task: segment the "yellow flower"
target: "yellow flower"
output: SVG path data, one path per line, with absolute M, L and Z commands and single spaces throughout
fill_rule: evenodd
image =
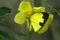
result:
M 28 2 L 22 1 L 19 6 L 18 11 L 21 11 L 17 13 L 14 19 L 15 22 L 19 24 L 23 24 L 26 20 L 26 18 L 31 16 L 33 14 L 33 10 L 34 12 L 38 11 L 40 12 L 41 11 L 41 12 L 46 10 L 45 9 L 44 7 L 38 7 L 40 8 L 36 7 L 32 8 L 31 4 L 29 3 L 31 2 Z M 37 10 L 36 11 L 36 9 L 37 9 Z M 39 10 L 40 10 L 40 11 L 39 11 Z
M 41 27 L 41 25 L 39 25 L 39 22 L 43 23 L 44 22 L 43 15 L 42 13 L 35 13 L 35 14 L 31 16 L 30 21 L 31 19 L 31 24 L 33 27 L 35 32 L 37 32 Z
M 14 19 L 15 22 L 19 24 L 22 24 L 27 21 L 27 26 L 30 32 L 33 28 L 34 30 L 34 31 L 40 34 L 40 31 L 38 31 L 42 26 L 38 24 L 40 23 L 44 23 L 44 19 L 43 17 L 44 15 L 40 12 L 45 12 L 45 8 L 43 7 L 32 7 L 30 3 L 31 2 L 25 1 L 27 2 L 23 1 L 22 1 L 19 6 L 18 9 L 19 12 L 17 13 Z M 43 29 L 44 30 L 46 30 L 41 32 L 43 33 L 47 30 Z M 46 26 L 45 25 L 45 27 L 46 27 Z

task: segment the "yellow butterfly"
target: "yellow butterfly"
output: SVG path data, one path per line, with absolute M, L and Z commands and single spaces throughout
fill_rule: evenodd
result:
M 31 2 L 25 1 L 27 2 L 23 1 L 22 1 L 19 6 L 18 11 L 19 11 L 16 15 L 14 19 L 15 22 L 19 24 L 23 24 L 26 20 L 27 22 L 27 29 L 28 27 L 29 31 L 32 31 L 32 29 L 35 29 L 33 30 L 39 34 L 41 34 L 47 31 L 49 26 L 53 19 L 53 16 L 54 15 L 45 13 L 46 11 L 44 7 L 32 7 L 30 3 Z M 47 16 L 46 17 L 46 15 L 47 15 Z

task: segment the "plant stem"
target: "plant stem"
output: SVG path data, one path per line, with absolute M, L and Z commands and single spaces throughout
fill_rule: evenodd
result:
M 48 5 L 46 6 L 50 8 L 50 10 L 56 11 L 59 16 L 60 16 L 60 12 L 54 8 L 50 5 Z
M 27 40 L 30 40 L 30 36 L 28 28 L 29 28 L 30 24 L 29 19 L 27 19 Z

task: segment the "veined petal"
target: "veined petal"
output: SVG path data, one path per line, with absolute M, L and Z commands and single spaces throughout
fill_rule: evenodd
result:
M 18 10 L 21 11 L 27 12 L 28 11 L 32 11 L 32 7 L 30 3 L 31 2 L 26 1 L 22 1 L 19 6 Z
M 21 12 L 17 13 L 14 19 L 15 22 L 19 24 L 23 24 L 26 20 L 26 16 L 25 13 Z
M 46 12 L 45 7 L 33 7 L 33 11 L 36 12 L 45 12 L 45 10 Z
M 39 25 L 40 21 L 42 24 L 44 22 L 43 15 L 42 13 L 36 13 L 34 14 L 30 17 L 31 23 L 35 32 L 36 32 L 43 26 Z
M 35 32 L 36 32 L 42 27 L 38 24 L 40 23 L 32 22 L 31 23 Z
M 42 13 L 37 13 L 33 14 L 30 18 L 30 20 L 36 22 L 36 23 L 41 22 L 43 23 L 44 22 L 43 15 Z

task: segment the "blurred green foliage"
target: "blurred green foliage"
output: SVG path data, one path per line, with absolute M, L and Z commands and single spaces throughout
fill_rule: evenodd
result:
M 8 17 L 11 12 L 11 9 L 6 7 L 0 7 L 0 23 L 2 21 L 7 17 Z M 7 32 L 0 30 L 0 40 L 13 40 L 15 38 L 10 37 L 8 33 L 9 32 Z M 26 34 L 19 32 L 13 32 L 17 35 L 22 36 L 26 36 Z M 0 24 L 0 27 L 4 27 L 6 28 L 6 27 L 8 24 L 5 26 Z M 3 29 L 5 29 L 3 28 L 1 28 Z M 8 30 L 7 28 L 6 30 Z M 10 24 L 9 23 L 9 25 L 10 25 Z
M 1 21 L 7 16 L 8 16 L 11 11 L 12 10 L 6 7 L 1 7 L 0 10 L 0 21 Z
M 6 7 L 0 7 L 0 22 L 8 16 L 11 11 L 11 9 Z M 0 30 L 0 40 L 8 40 L 8 35 L 4 32 Z M 3 25 L 2 24 L 2 26 L 3 26 Z
M 6 32 L 4 32 L 0 31 L 0 40 L 8 40 L 8 36 L 9 37 Z

